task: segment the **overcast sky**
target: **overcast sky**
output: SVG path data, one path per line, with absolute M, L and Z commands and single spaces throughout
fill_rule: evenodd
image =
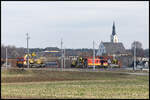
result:
M 60 49 L 60 41 L 63 37 L 64 47 L 67 48 L 92 48 L 93 42 L 92 44 L 93 39 L 96 43 L 95 47 L 98 48 L 98 45 L 101 41 L 106 42 L 110 42 L 110 36 L 112 33 L 112 29 L 113 21 L 115 21 L 117 36 L 118 34 L 119 42 L 123 43 L 125 48 L 127 49 L 131 48 L 131 44 L 134 40 L 139 41 L 142 43 L 144 49 L 149 47 L 149 2 L 147 1 L 117 1 L 58 1 L 29 1 L 31 2 L 25 1 L 2 1 L 1 6 L 2 10 L 1 15 L 1 22 L 2 20 L 1 27 L 2 31 L 1 32 L 1 43 L 5 45 L 14 45 L 17 47 L 26 47 L 26 34 L 28 31 L 30 38 L 29 43 L 29 47 L 32 48 L 59 47 Z

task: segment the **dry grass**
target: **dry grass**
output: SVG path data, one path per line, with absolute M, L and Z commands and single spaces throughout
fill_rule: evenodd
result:
M 3 71 L 2 72 L 2 81 L 1 85 L 2 87 L 1 91 L 2 95 L 2 98 L 32 98 L 84 98 L 114 98 L 137 99 L 139 98 L 144 99 L 148 99 L 149 97 L 149 76 L 143 76 L 129 75 L 120 73 L 110 72 L 69 72 L 51 71 L 27 70 L 29 71 L 23 70 L 7 70 Z

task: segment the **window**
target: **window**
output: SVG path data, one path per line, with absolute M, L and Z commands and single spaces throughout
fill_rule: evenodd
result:
M 98 59 L 97 61 L 96 59 L 96 63 L 99 63 Z

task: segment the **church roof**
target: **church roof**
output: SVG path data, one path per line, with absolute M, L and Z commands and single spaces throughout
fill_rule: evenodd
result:
M 126 52 L 126 51 L 122 43 L 121 42 L 117 43 L 107 42 L 103 42 L 104 48 L 105 46 L 106 53 L 113 54 L 125 54 Z

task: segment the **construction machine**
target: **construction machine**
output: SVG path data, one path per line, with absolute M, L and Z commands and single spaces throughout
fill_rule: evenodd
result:
M 78 57 L 77 60 L 73 60 L 71 64 L 71 67 L 74 68 L 83 68 L 87 67 L 87 58 L 83 57 Z
M 37 56 L 35 52 L 32 52 L 34 53 L 27 55 L 29 54 L 25 54 L 25 56 L 20 58 L 17 58 L 17 66 L 20 67 L 27 67 L 28 63 L 28 61 L 29 59 L 29 65 L 31 68 L 36 67 L 44 67 L 45 64 L 44 63 L 42 59 L 38 57 Z M 28 60 L 27 59 L 28 57 Z
M 93 67 L 95 64 L 95 67 L 103 68 L 104 66 L 104 68 L 113 67 L 120 67 L 121 66 L 121 62 L 119 60 L 115 59 L 114 60 L 112 56 L 97 56 L 96 55 L 95 60 L 93 64 L 93 57 L 78 57 L 77 60 L 73 60 L 71 64 L 71 67 L 74 68 L 80 68 Z
M 119 60 L 114 58 L 114 60 L 113 58 L 110 65 L 111 69 L 113 67 L 120 68 L 122 65 L 120 60 L 119 62 Z

